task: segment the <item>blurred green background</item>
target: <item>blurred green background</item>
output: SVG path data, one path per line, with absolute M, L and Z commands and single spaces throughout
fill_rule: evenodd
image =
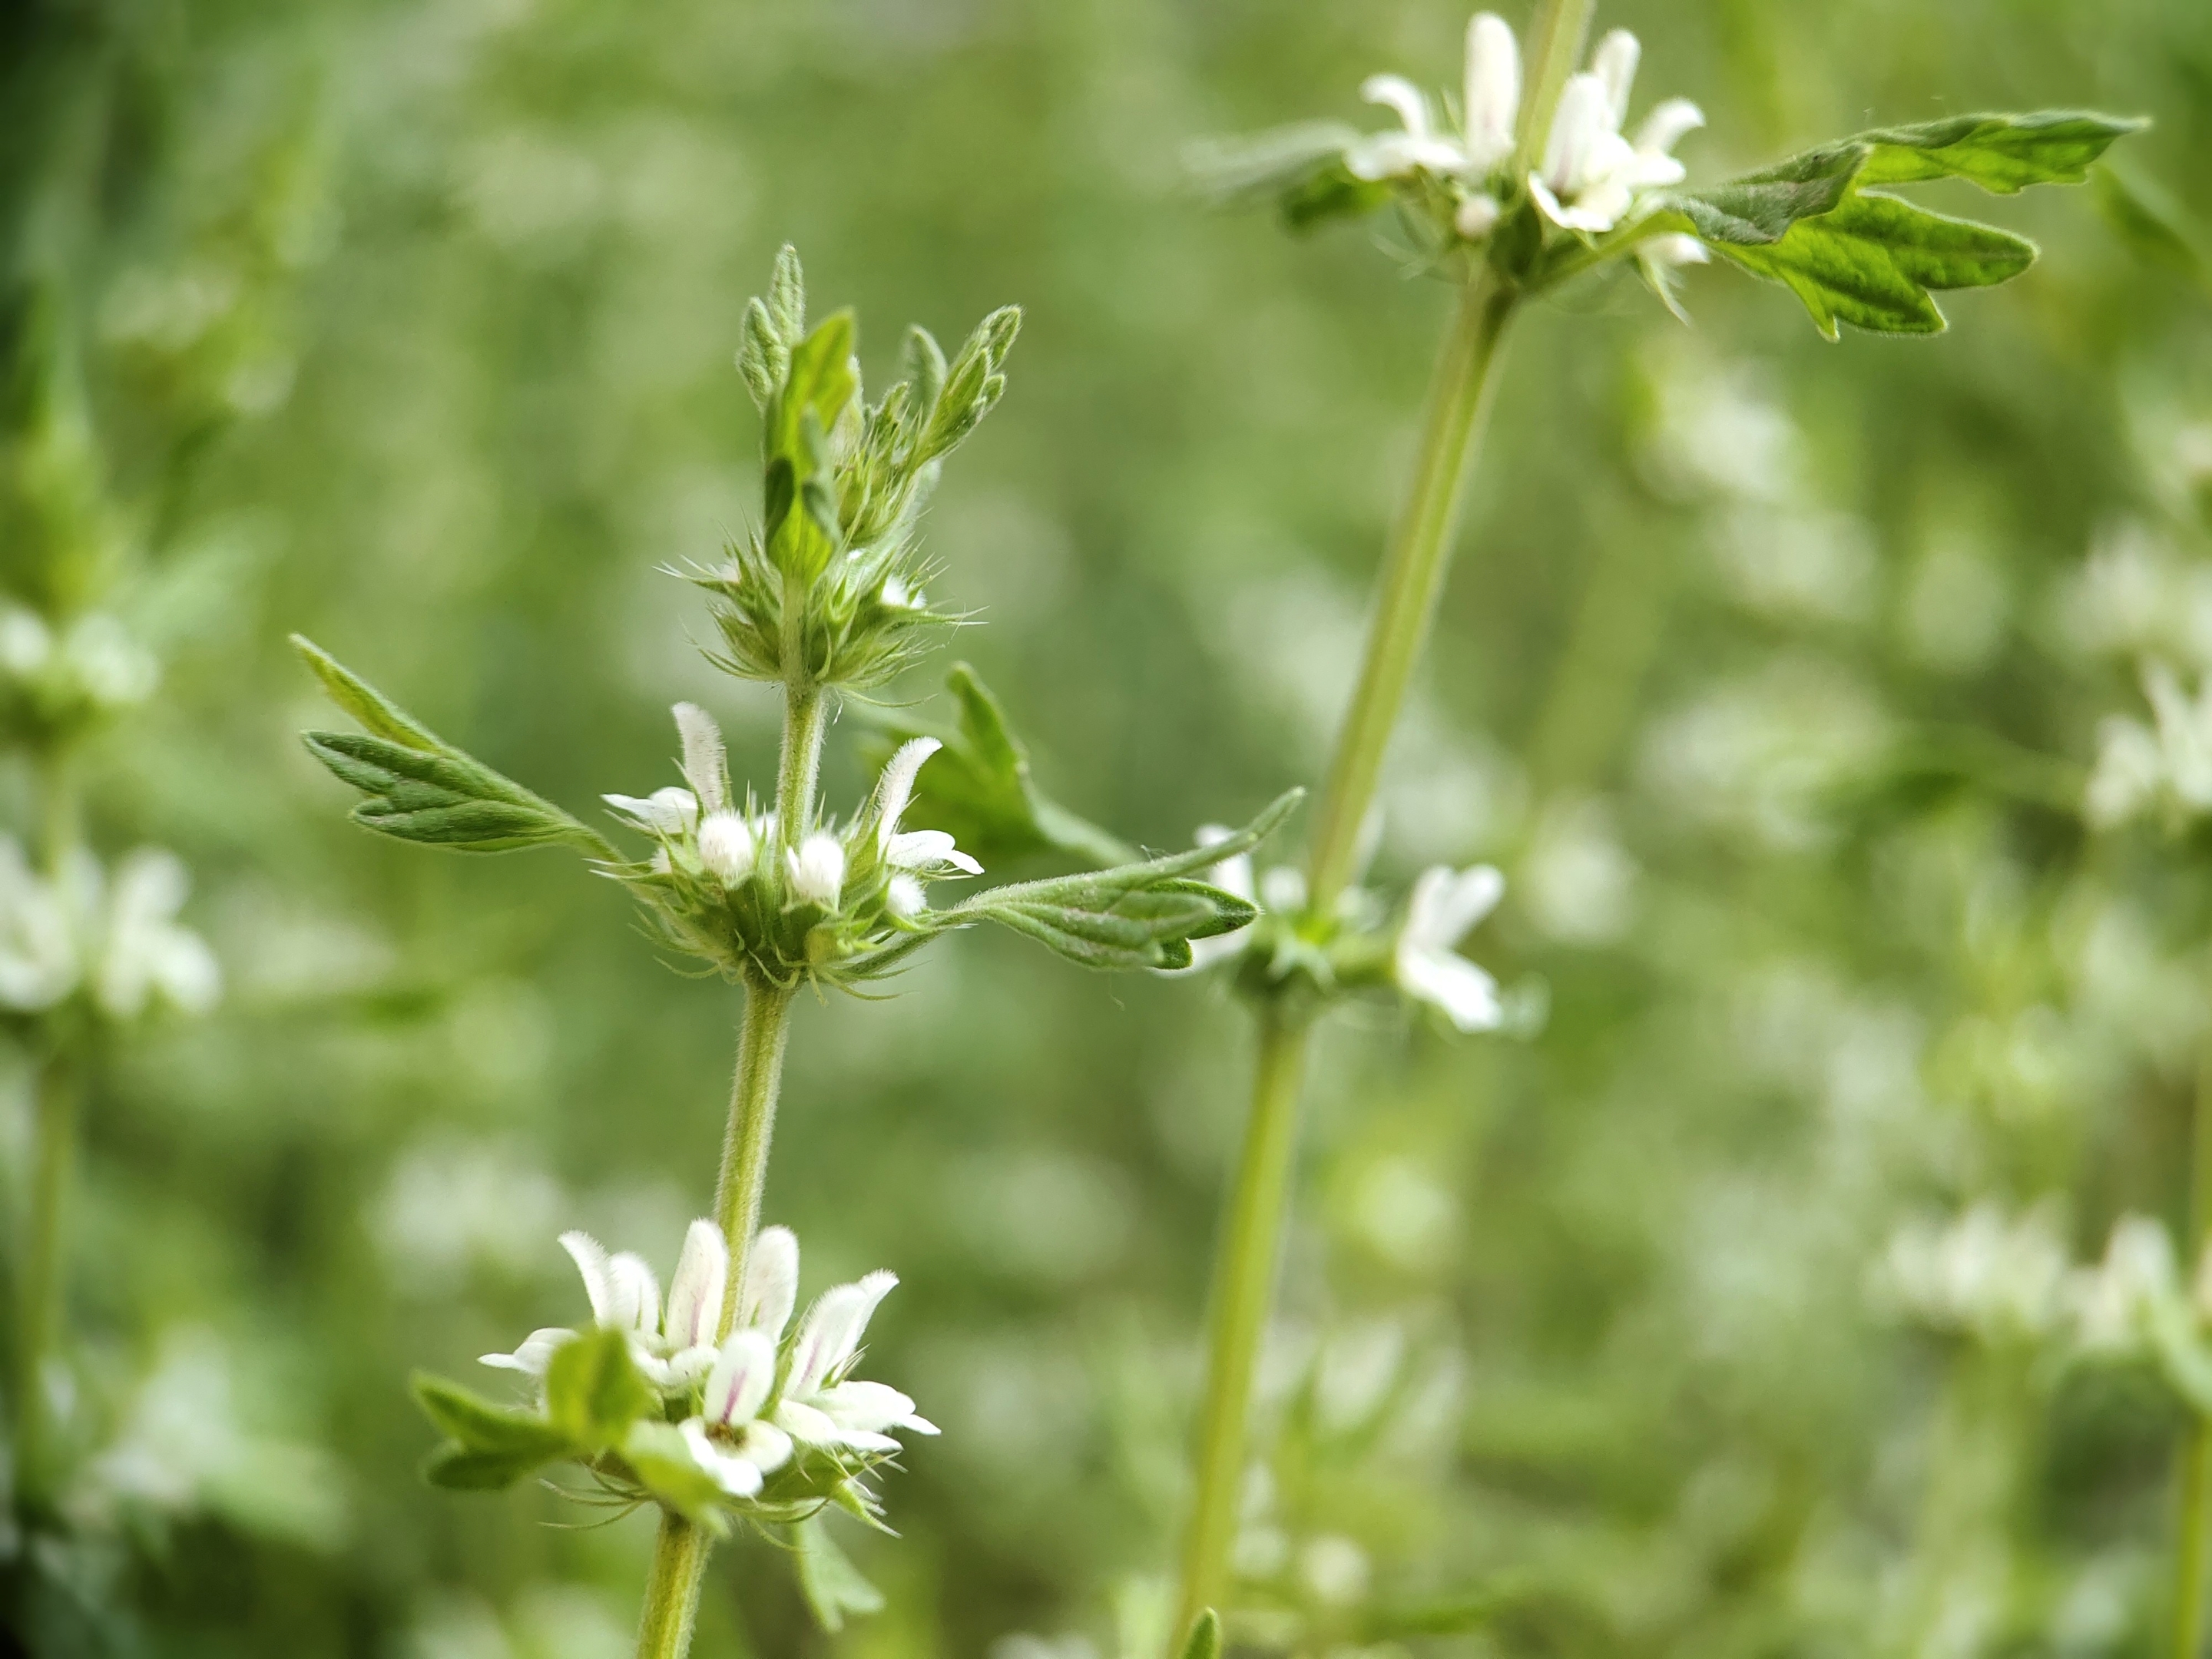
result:
M 457 1500 L 421 1486 L 410 1366 L 448 1372 L 580 1308 L 556 1232 L 580 1224 L 659 1265 L 711 1196 L 736 996 L 658 961 L 619 892 L 555 856 L 440 857 L 366 836 L 293 734 L 329 721 L 283 639 L 306 631 L 451 738 L 574 810 L 670 781 L 676 698 L 716 711 L 741 775 L 773 766 L 774 702 L 702 663 L 703 609 L 664 566 L 709 558 L 755 509 L 755 419 L 730 356 L 779 242 L 799 244 L 817 312 L 852 302 L 879 384 L 908 320 L 953 337 L 1001 301 L 1028 310 L 1006 402 L 951 470 L 927 527 L 945 597 L 980 613 L 954 647 L 1006 699 L 1054 794 L 1133 840 L 1170 848 L 1320 769 L 1448 295 L 1399 274 L 1361 230 L 1295 241 L 1264 219 L 1208 216 L 1180 184 L 1191 140 L 1355 108 L 1371 69 L 1454 84 L 1462 10 L 1430 0 L 1304 7 L 1138 0 L 670 0 L 647 9 L 573 0 L 12 0 L 0 9 L 0 166 L 14 270 L 57 284 L 132 577 L 120 603 L 166 658 L 162 694 L 93 758 L 95 838 L 177 847 L 230 985 L 220 1014 L 118 1054 L 89 1106 L 69 1291 L 81 1407 L 124 1443 L 70 1551 L 0 1540 L 33 1651 L 572 1659 L 627 1653 L 651 1522 L 583 1528 L 547 1493 Z M 2056 1197 L 2079 1255 L 2127 1208 L 2181 1218 L 2212 890 L 2154 836 L 2086 839 L 2072 808 L 2102 714 L 2136 711 L 2134 650 L 2212 665 L 2203 507 L 2212 451 L 2212 292 L 2203 265 L 2092 187 L 1983 208 L 2046 250 L 2023 281 L 1946 301 L 1955 331 L 1935 343 L 1820 342 L 1790 296 L 1721 270 L 1691 274 L 1686 331 L 1630 286 L 1581 293 L 1521 326 L 1429 663 L 1393 760 L 1378 880 L 1488 857 L 1512 884 L 1473 955 L 1550 1002 L 1526 1041 L 1449 1041 L 1379 1010 L 1338 1017 L 1321 1048 L 1271 1389 L 1286 1428 L 1241 1553 L 1257 1597 L 1312 1614 L 1307 1648 L 1692 1656 L 2141 1652 L 2158 1606 L 2177 1408 L 2141 1378 L 2063 1375 L 1911 1328 L 1880 1283 L 1887 1241 L 1913 1217 Z M 1218 984 L 1090 978 L 999 936 L 936 949 L 884 1001 L 801 1008 L 767 1207 L 805 1240 L 805 1288 L 893 1266 L 869 1361 L 944 1426 L 888 1492 L 901 1539 L 853 1542 L 890 1607 L 833 1640 L 817 1635 L 768 1547 L 719 1556 L 696 1651 L 1091 1659 L 1151 1628 L 1179 1520 L 1207 1248 L 1246 1077 L 1243 1018 Z M 1711 120 L 1682 155 L 1707 179 L 1861 126 L 1971 108 L 2087 104 L 2157 119 L 2113 158 L 2143 198 L 2212 217 L 2212 9 L 2190 0 L 1975 0 L 1797 6 L 1686 0 L 1608 9 L 1646 42 L 1639 102 L 1685 93 Z M 1519 1587 L 1488 1632 L 1423 1637 L 1419 1608 L 1483 1585 Z M 29 1113 L 18 1060 L 0 1097 L 0 1155 L 19 1194 Z M 833 801 L 866 787 L 851 714 L 831 734 Z

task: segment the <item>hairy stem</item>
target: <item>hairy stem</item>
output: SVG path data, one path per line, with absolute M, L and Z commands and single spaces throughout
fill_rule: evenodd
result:
M 1383 757 L 1443 580 L 1467 465 L 1487 410 L 1499 341 L 1515 301 L 1482 273 L 1462 292 L 1432 384 L 1415 476 L 1385 564 L 1358 688 L 1346 720 L 1317 819 L 1310 890 L 1313 915 L 1324 917 L 1356 872 L 1360 829 L 1371 806 Z M 1308 1020 L 1277 1000 L 1262 1014 L 1254 1097 L 1216 1255 L 1207 1370 L 1196 1464 L 1197 1492 L 1184 1553 L 1176 1639 L 1206 1607 L 1219 1607 L 1225 1589 L 1246 1460 L 1246 1425 L 1254 1372 L 1275 1287 L 1297 1138 L 1298 1103 L 1309 1034 Z
M 1525 37 L 1526 95 L 1521 107 L 1516 138 L 1522 155 L 1528 158 L 1530 166 L 1540 166 L 1554 108 L 1565 83 L 1580 58 L 1596 0 L 1540 0 Z
M 758 1227 L 794 991 L 749 975 L 716 1194 L 715 1215 L 728 1246 L 729 1265 L 717 1336 L 726 1336 L 737 1316 L 750 1246 Z M 646 1590 L 637 1647 L 638 1659 L 682 1659 L 689 1651 L 711 1538 L 673 1513 L 663 1513 Z M 827 705 L 818 686 L 799 684 L 787 686 L 777 797 L 780 842 L 796 846 L 811 822 Z

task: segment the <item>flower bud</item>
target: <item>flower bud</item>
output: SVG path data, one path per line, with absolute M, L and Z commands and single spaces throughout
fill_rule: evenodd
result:
M 910 874 L 901 872 L 892 876 L 887 884 L 884 897 L 884 907 L 893 917 L 903 921 L 919 915 L 927 908 L 927 898 L 921 883 Z
M 707 816 L 697 830 L 697 850 L 702 864 L 726 886 L 735 886 L 752 875 L 757 849 L 753 833 L 742 815 L 731 811 L 717 811 Z
M 799 848 L 786 854 L 791 889 L 797 898 L 832 908 L 837 904 L 845 874 L 846 859 L 842 843 L 836 837 L 822 831 L 809 836 Z

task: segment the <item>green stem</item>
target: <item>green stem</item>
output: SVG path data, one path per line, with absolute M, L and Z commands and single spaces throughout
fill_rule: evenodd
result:
M 1595 0 L 1545 0 L 1532 20 L 1525 40 L 1526 93 L 1520 112 L 1516 139 L 1520 151 L 1530 167 L 1540 167 L 1552 115 L 1565 85 L 1582 56 L 1583 48 L 1595 8 Z
M 2212 1419 L 2198 1413 L 2190 1425 L 2180 1471 L 2179 1512 L 2177 1520 L 2172 1600 L 2172 1654 L 2175 1659 L 2197 1659 L 2202 1650 L 2206 1610 L 2205 1565 L 2208 1544 L 2208 1505 L 2212 1505 Z M 2185 1261 L 2193 1267 L 2212 1237 L 2212 1054 L 2201 1066 L 2193 1107 L 2189 1228 Z
M 39 1072 L 34 1127 L 36 1146 L 33 1190 L 18 1306 L 15 1389 L 18 1481 L 25 1499 L 35 1502 L 45 1495 L 52 1475 L 45 1369 L 60 1329 L 65 1212 L 73 1175 L 80 1091 L 76 1069 L 61 1054 L 48 1054 Z
M 1416 473 L 1384 564 L 1362 668 L 1317 812 L 1310 872 L 1310 906 L 1315 915 L 1326 915 L 1357 872 L 1362 829 L 1370 810 L 1384 757 L 1443 585 L 1470 453 L 1480 436 L 1490 403 L 1499 342 L 1516 302 L 1513 292 L 1498 287 L 1485 268 L 1462 291 L 1431 386 Z
M 1319 811 L 1310 888 L 1314 915 L 1325 915 L 1356 872 L 1360 829 L 1371 806 L 1382 759 L 1442 586 L 1470 453 L 1485 422 L 1501 337 L 1515 301 L 1484 271 L 1462 290 L 1429 396 L 1424 438 L 1409 496 L 1384 566 L 1365 658 Z M 1254 1097 L 1218 1249 L 1205 1397 L 1200 1420 L 1194 1506 L 1185 1548 L 1176 1639 L 1204 1609 L 1222 1605 L 1241 1497 L 1253 1372 L 1274 1293 L 1297 1144 L 1297 1112 L 1310 1023 L 1279 999 L 1263 1012 Z
M 1250 1383 L 1273 1297 L 1297 1143 L 1297 1109 L 1307 1048 L 1305 1020 L 1279 999 L 1268 1003 L 1261 1013 L 1257 1079 L 1217 1260 L 1209 1336 L 1209 1359 L 1200 1431 L 1196 1499 L 1186 1544 L 1180 1606 L 1174 1631 L 1177 1644 L 1204 1609 L 1221 1607 L 1243 1492 Z
M 728 1246 L 729 1262 L 717 1334 L 726 1336 L 735 1321 L 752 1241 L 758 1228 L 794 990 L 749 974 L 716 1195 L 715 1215 Z M 637 1646 L 638 1659 L 682 1659 L 689 1650 L 711 1540 L 705 1533 L 672 1513 L 663 1513 L 645 1595 Z M 811 823 L 827 704 L 819 688 L 810 684 L 787 686 L 778 787 L 779 842 L 795 847 Z

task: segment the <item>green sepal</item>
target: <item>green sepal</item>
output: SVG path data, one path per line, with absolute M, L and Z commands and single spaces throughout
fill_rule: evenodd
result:
M 956 725 L 950 730 L 918 722 L 896 710 L 873 716 L 886 732 L 899 740 L 927 736 L 944 745 L 919 772 L 906 823 L 950 832 L 958 845 L 990 867 L 1051 852 L 1068 854 L 1097 868 L 1139 861 L 1135 849 L 1049 799 L 1035 783 L 1025 747 L 1009 726 L 1003 706 L 968 664 L 957 663 L 945 682 L 956 706 Z
M 987 919 L 1036 939 L 1079 965 L 1106 969 L 1174 969 L 1190 965 L 1189 939 L 1217 935 L 1250 924 L 1258 912 L 1247 900 L 1194 878 L 1196 873 L 1250 848 L 1283 823 L 1304 795 L 1296 788 L 1279 798 L 1245 827 L 1218 844 L 1090 873 L 1009 885 L 988 891 L 939 915 L 939 926 L 950 927 Z
M 823 1630 L 833 1634 L 841 1632 L 848 1615 L 867 1615 L 881 1611 L 885 1603 L 883 1595 L 861 1573 L 831 1538 L 822 1517 L 818 1515 L 798 1522 L 793 1528 L 799 1582 L 814 1617 Z
M 718 1539 L 727 1534 L 729 1521 L 722 1505 L 726 1496 L 714 1478 L 698 1467 L 677 1426 L 658 1419 L 641 1419 L 631 1423 L 621 1445 L 621 1456 L 639 1481 L 664 1507 Z
M 1201 1610 L 1194 1620 L 1182 1649 L 1180 1659 L 1219 1659 L 1222 1645 L 1222 1637 L 1219 1619 L 1214 1609 L 1207 1607 Z
M 1841 321 L 1875 333 L 1933 334 L 1948 326 L 1929 291 L 1992 285 L 2021 273 L 2038 255 L 2034 244 L 2002 229 L 1936 213 L 1880 191 L 1850 195 L 1832 212 L 1796 222 L 1781 240 L 1765 246 L 1717 242 L 1714 250 L 1754 274 L 1782 283 L 1797 295 L 1825 337 L 1836 339 Z
M 1862 184 L 1916 182 L 1954 176 L 1966 179 L 1993 193 L 2012 194 L 2036 183 L 2082 183 L 2089 168 L 2117 139 L 2148 126 L 2148 121 L 2076 111 L 2045 111 L 2022 114 L 1993 113 L 1972 114 L 1860 133 L 1849 142 L 1867 145 L 1873 152 L 1859 178 Z
M 304 637 L 295 635 L 292 641 L 337 704 L 368 728 L 366 733 L 308 732 L 302 735 L 308 750 L 335 775 L 368 797 L 351 811 L 356 823 L 398 839 L 463 851 L 490 853 L 566 842 L 599 856 L 614 857 L 614 850 L 600 836 L 549 802 L 451 745 Z
M 624 1334 L 617 1330 L 595 1330 L 562 1345 L 552 1356 L 544 1378 L 546 1417 L 572 1443 L 594 1451 L 621 1445 L 634 1423 L 656 1409 L 657 1399 L 632 1362 Z

